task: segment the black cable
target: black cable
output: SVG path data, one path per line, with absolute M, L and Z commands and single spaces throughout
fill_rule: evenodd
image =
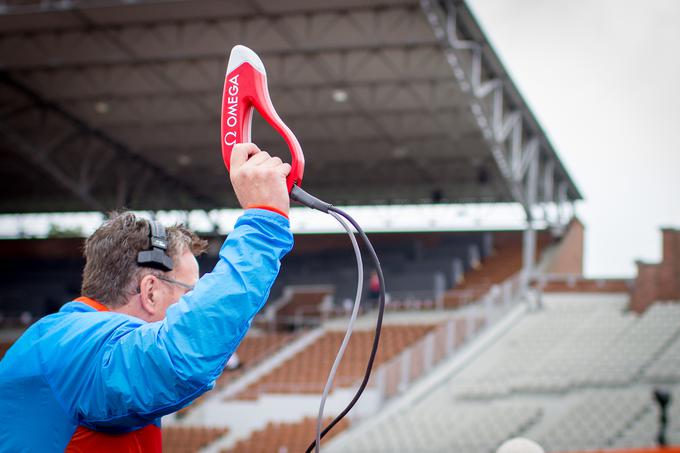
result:
M 344 217 L 357 229 L 369 252 L 378 274 L 380 285 L 379 309 L 375 332 L 374 341 L 372 347 L 365 374 L 361 384 L 354 397 L 346 407 L 321 433 L 321 439 L 349 412 L 356 403 L 365 389 L 368 383 L 378 348 L 383 319 L 385 300 L 385 285 L 383 273 L 377 256 L 372 245 L 364 232 L 355 220 L 345 212 L 335 207 L 331 207 L 328 209 Z M 306 453 L 311 453 L 316 443 L 315 439 L 307 448 Z
M 324 437 L 354 406 L 367 386 L 378 349 L 385 305 L 385 282 L 381 266 L 376 253 L 369 239 L 356 221 L 348 214 L 342 210 L 320 200 L 314 197 L 298 187 L 294 186 L 290 194 L 292 199 L 312 208 L 326 213 L 332 211 L 340 215 L 348 220 L 352 224 L 359 234 L 368 250 L 378 275 L 380 287 L 379 302 L 379 308 L 373 344 L 371 350 L 364 377 L 357 391 L 352 399 L 341 413 L 334 419 L 329 424 L 321 433 L 320 438 Z M 317 443 L 315 438 L 307 448 L 306 453 L 311 453 Z

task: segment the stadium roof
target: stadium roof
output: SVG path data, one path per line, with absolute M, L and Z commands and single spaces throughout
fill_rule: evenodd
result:
M 219 114 L 226 61 L 232 45 L 244 44 L 256 50 L 266 64 L 273 104 L 302 143 L 306 158 L 304 188 L 328 201 L 345 204 L 452 202 L 456 203 L 517 201 L 525 207 L 541 202 L 566 202 L 582 198 L 546 136 L 502 66 L 466 5 L 460 1 L 404 0 L 243 0 L 239 1 L 125 0 L 6 0 L 0 6 L 0 213 L 105 210 L 123 206 L 147 210 L 230 207 L 236 205 L 221 158 Z M 262 148 L 285 157 L 284 141 L 257 117 L 252 138 Z

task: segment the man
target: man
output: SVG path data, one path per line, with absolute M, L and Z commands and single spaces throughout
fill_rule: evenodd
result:
M 86 241 L 82 296 L 32 325 L 7 353 L 0 363 L 0 451 L 141 452 L 161 452 L 160 417 L 180 409 L 211 388 L 248 329 L 252 318 L 262 307 L 280 267 L 280 261 L 293 245 L 288 221 L 289 201 L 285 181 L 291 167 L 252 144 L 243 144 L 233 148 L 230 177 L 239 202 L 246 210 L 221 248 L 219 261 L 212 272 L 198 278 L 198 266 L 195 257 L 205 249 L 205 243 L 183 227 L 172 227 L 167 230 L 168 254 L 172 261 L 170 272 L 140 264 L 139 253 L 149 249 L 151 224 L 128 213 L 110 219 Z

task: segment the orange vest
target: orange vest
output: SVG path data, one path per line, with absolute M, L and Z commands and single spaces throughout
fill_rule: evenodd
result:
M 152 424 L 143 428 L 129 433 L 121 434 L 109 434 L 96 431 L 80 426 L 76 430 L 65 450 L 66 453 L 88 453 L 92 452 L 103 453 L 162 453 L 162 437 L 160 428 Z

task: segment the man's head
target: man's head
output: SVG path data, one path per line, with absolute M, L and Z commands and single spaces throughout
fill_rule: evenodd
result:
M 174 303 L 194 285 L 198 279 L 198 266 L 195 258 L 206 250 L 207 243 L 182 225 L 176 225 L 166 229 L 168 244 L 167 254 L 172 258 L 174 266 L 172 271 L 166 272 L 138 265 L 137 258 L 140 251 L 149 250 L 149 221 L 138 218 L 130 212 L 114 214 L 86 240 L 84 250 L 86 264 L 83 272 L 82 295 L 96 300 L 113 310 L 127 313 L 148 321 L 156 321 L 164 318 L 167 307 Z

